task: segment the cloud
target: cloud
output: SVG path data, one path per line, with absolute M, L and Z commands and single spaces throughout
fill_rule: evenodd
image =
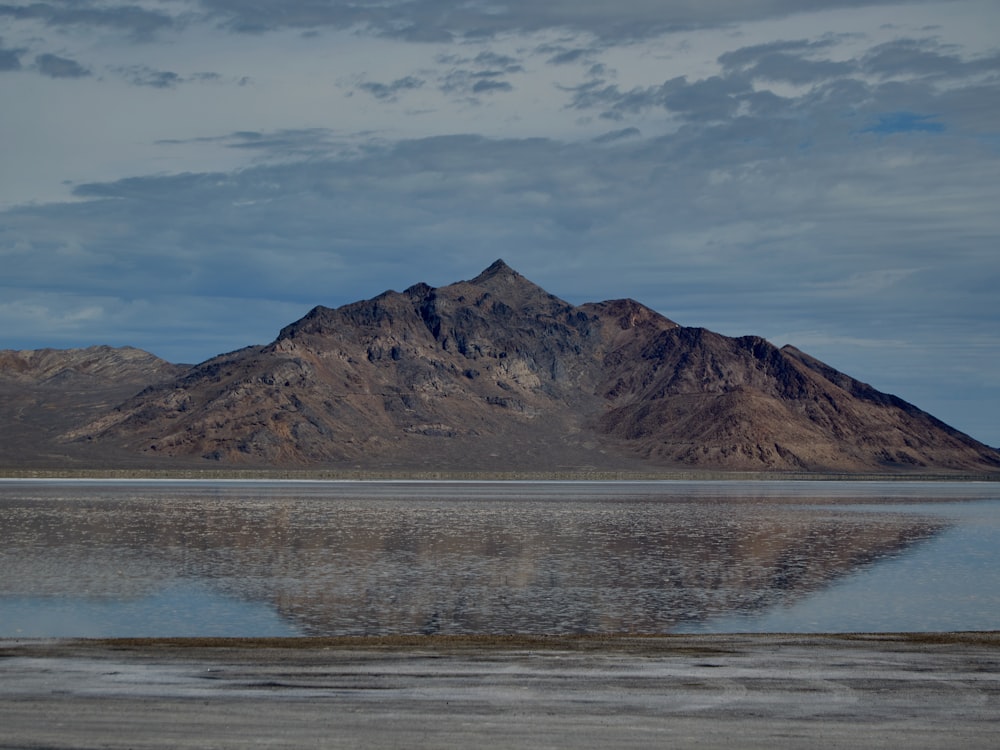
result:
M 382 101 L 397 101 L 401 93 L 418 89 L 424 85 L 425 81 L 414 76 L 405 76 L 389 83 L 365 82 L 358 84 L 357 88 Z
M 476 79 L 471 88 L 471 93 L 475 95 L 482 94 L 490 94 L 500 92 L 507 92 L 512 91 L 514 87 L 508 81 L 495 80 L 493 76 L 501 74 L 483 73 L 475 74 Z
M 501 71 L 456 69 L 451 71 L 444 75 L 439 85 L 440 90 L 449 95 L 472 97 L 482 94 L 489 94 L 512 91 L 514 88 L 512 84 L 500 78 L 505 74 Z
M 472 58 L 471 62 L 480 68 L 483 68 L 502 71 L 504 73 L 521 73 L 525 71 L 522 62 L 518 59 L 512 56 L 504 54 L 500 54 L 489 50 L 485 50 Z
M 205 72 L 200 72 L 184 76 L 172 71 L 158 69 L 145 65 L 116 66 L 111 69 L 121 75 L 132 85 L 160 89 L 173 89 L 183 84 L 194 83 L 218 83 L 223 81 L 223 77 L 219 73 Z
M 593 139 L 593 142 L 601 144 L 612 143 L 626 139 L 633 138 L 637 138 L 641 136 L 641 131 L 637 128 L 633 127 L 629 127 L 607 132 Z
M 39 72 L 49 77 L 56 78 L 79 78 L 91 76 L 91 72 L 74 60 L 47 53 L 36 56 L 35 63 Z
M 473 56 L 454 54 L 456 53 L 438 54 L 435 58 L 435 63 L 442 66 L 461 69 L 470 68 L 481 70 L 491 70 L 506 73 L 517 73 L 524 72 L 524 66 L 522 60 L 513 56 L 499 53 L 486 49 Z
M 533 32 L 546 29 L 566 29 L 590 34 L 599 39 L 631 40 L 648 38 L 665 32 L 725 26 L 744 21 L 756 21 L 785 17 L 805 10 L 874 7 L 885 5 L 887 0 L 827 0 L 805 3 L 798 0 L 714 0 L 710 2 L 658 2 L 654 0 L 624 0 L 611 4 L 603 0 L 511 0 L 501 3 L 450 0 L 392 1 L 383 3 L 323 2 L 316 0 L 288 0 L 248 3 L 243 0 L 201 0 L 200 6 L 231 30 L 246 33 L 260 33 L 281 29 L 365 29 L 378 34 L 416 41 L 445 41 L 458 37 L 489 40 L 511 32 Z
M 313 158 L 320 155 L 329 155 L 335 153 L 343 147 L 343 141 L 339 139 L 334 131 L 324 128 L 305 128 L 301 129 L 287 129 L 265 133 L 254 131 L 240 131 L 224 138 L 230 148 L 254 150 L 261 152 L 270 157 L 282 157 Z
M 131 37 L 147 38 L 174 25 L 175 19 L 164 13 L 125 3 L 98 3 L 91 0 L 54 0 L 50 2 L 34 2 L 20 5 L 0 4 L 0 16 L 16 20 L 37 20 L 48 26 L 64 29 L 87 27 L 103 28 L 128 32 Z
M 678 77 L 665 82 L 657 93 L 664 107 L 689 118 L 706 119 L 722 119 L 733 116 L 738 110 L 741 97 L 751 92 L 747 82 L 735 77 L 712 76 L 708 78 L 691 82 L 685 77 Z
M 20 57 L 24 50 L 20 49 L 6 49 L 0 46 L 0 72 L 21 70 L 22 66 L 20 61 Z M 1 44 L 3 39 L 0 39 Z
M 193 0 L 183 3 L 159 3 L 154 7 L 116 0 L 55 0 L 20 4 L 0 3 L 0 16 L 17 21 L 36 21 L 54 29 L 67 30 L 91 28 L 123 32 L 136 40 L 151 41 L 169 30 L 179 30 L 208 20 L 233 33 L 257 35 L 289 29 L 308 32 L 330 29 L 365 33 L 416 43 L 446 43 L 462 39 L 471 41 L 497 39 L 513 33 L 532 33 L 555 29 L 585 34 L 606 44 L 647 39 L 666 33 L 729 27 L 739 23 L 780 19 L 815 10 L 864 9 L 904 3 L 900 0 L 774 0 L 714 0 L 710 2 L 656 2 L 652 0 L 625 0 L 611 5 L 603 0 L 509 0 L 503 4 L 454 0 L 391 0 L 383 3 L 336 0 L 271 0 L 251 3 L 244 0 Z M 571 46 L 552 54 L 552 63 L 574 62 L 587 56 L 587 47 Z
M 547 61 L 549 64 L 560 65 L 575 63 L 586 61 L 593 52 L 591 49 L 578 47 L 570 49 L 561 49 L 551 56 Z
M 720 55 L 718 60 L 729 75 L 739 74 L 748 78 L 802 85 L 853 74 L 859 68 L 854 61 L 832 61 L 828 59 L 815 59 L 816 53 L 830 50 L 836 43 L 833 39 L 813 41 L 779 41 L 742 48 Z
M 887 78 L 904 74 L 937 75 L 950 73 L 961 68 L 962 64 L 957 55 L 942 55 L 935 49 L 938 45 L 931 40 L 920 41 L 909 39 L 901 39 L 875 47 L 866 57 L 866 69 Z
M 662 85 L 642 88 L 636 87 L 624 92 L 615 84 L 605 85 L 602 81 L 590 82 L 571 89 L 573 96 L 570 106 L 579 109 L 604 108 L 603 116 L 620 121 L 627 115 L 641 113 L 652 108 L 662 108 L 673 112 L 685 119 L 712 120 L 726 119 L 735 115 L 740 108 L 742 100 L 754 94 L 749 80 L 734 76 L 725 77 L 715 76 L 690 82 L 684 75 L 666 81 Z
M 864 48 L 845 59 L 839 46 L 845 40 L 857 47 L 858 40 L 826 35 L 818 39 L 781 40 L 738 48 L 718 55 L 719 74 L 704 77 L 676 76 L 656 85 L 626 87 L 599 75 L 579 84 L 560 87 L 569 94 L 569 109 L 598 112 L 603 118 L 622 122 L 656 110 L 666 112 L 678 121 L 744 128 L 755 137 L 767 137 L 756 125 L 765 117 L 773 128 L 777 117 L 788 122 L 825 118 L 832 124 L 849 117 L 866 120 L 856 128 L 868 133 L 911 132 L 937 133 L 949 126 L 948 118 L 985 134 L 996 130 L 986 120 L 1000 111 L 992 102 L 1000 92 L 997 73 L 1000 69 L 1000 55 L 965 56 L 952 48 L 947 56 L 940 51 L 947 47 L 935 41 L 903 39 Z M 949 114 L 924 115 L 926 111 Z
M 463 267 L 503 256 L 528 273 L 557 276 L 561 264 L 576 265 L 616 247 L 616 277 L 590 281 L 593 296 L 623 294 L 657 303 L 666 313 L 699 322 L 686 308 L 701 292 L 686 285 L 709 265 L 714 293 L 752 305 L 758 310 L 814 309 L 819 320 L 836 309 L 821 307 L 814 290 L 845 280 L 837 305 L 847 298 L 863 317 L 873 295 L 850 280 L 869 277 L 893 282 L 880 290 L 882 305 L 899 292 L 946 281 L 956 289 L 980 284 L 979 239 L 989 227 L 967 222 L 988 203 L 993 190 L 988 174 L 949 172 L 875 140 L 858 142 L 845 123 L 843 141 L 855 139 L 851 158 L 802 150 L 782 136 L 747 143 L 744 130 L 680 133 L 672 138 L 644 139 L 626 129 L 619 133 L 612 151 L 542 139 L 493 139 L 452 136 L 387 143 L 373 141 L 351 153 L 221 173 L 148 177 L 78 186 L 76 196 L 85 202 L 8 212 L 6 245 L 31 241 L 32 252 L 6 258 L 6 274 L 30 287 L 46 281 L 33 256 L 58 254 L 66 280 L 103 289 L 156 286 L 161 292 L 217 294 L 235 285 L 249 294 L 302 303 L 352 299 L 358 286 L 343 275 L 357 253 L 387 263 L 415 254 L 438 283 L 448 280 L 459 259 L 472 252 L 478 259 L 459 263 Z M 243 133 L 232 136 L 233 145 L 285 153 L 296 134 Z M 372 289 L 383 283 L 379 270 L 360 266 L 348 274 L 365 273 Z M 408 263 L 387 279 L 407 283 Z M 667 292 L 658 279 L 667 267 L 674 281 Z M 799 290 L 786 287 L 792 268 L 799 279 Z M 321 134 L 299 135 L 303 142 L 322 142 Z M 931 272 L 901 274 L 915 263 Z M 894 173 L 889 180 L 884 169 L 895 158 Z M 71 251 L 67 237 L 80 245 Z
M 254 154 L 254 163 L 267 163 L 327 159 L 338 156 L 346 159 L 358 152 L 358 136 L 340 133 L 328 128 L 300 128 L 296 129 L 284 129 L 270 132 L 250 131 L 240 131 L 220 136 L 211 136 L 182 139 L 163 139 L 156 142 L 160 145 L 181 148 L 190 146 L 217 145 L 225 148 Z M 99 183 L 80 186 L 78 190 L 86 191 L 99 189 Z
M 499 53 L 487 49 L 471 57 L 454 54 L 440 54 L 435 59 L 436 63 L 446 69 L 438 75 L 437 83 L 439 90 L 447 95 L 460 98 L 466 101 L 477 101 L 477 96 L 513 91 L 515 87 L 510 81 L 504 80 L 506 76 L 525 73 L 525 69 L 521 60 L 513 56 Z
M 175 72 L 158 70 L 142 65 L 136 65 L 121 69 L 122 73 L 130 83 L 139 86 L 145 86 L 162 89 L 175 87 L 186 80 Z
M 836 46 L 837 40 L 830 38 L 812 41 L 807 39 L 795 40 L 776 40 L 765 43 L 742 47 L 722 54 L 718 57 L 718 61 L 727 69 L 744 69 L 754 66 L 761 60 L 776 54 L 785 55 L 793 55 L 798 58 L 811 57 L 817 52 L 824 51 L 829 51 Z

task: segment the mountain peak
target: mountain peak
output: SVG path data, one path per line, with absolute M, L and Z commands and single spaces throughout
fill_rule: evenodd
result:
M 499 297 L 508 305 L 524 308 L 540 304 L 558 303 L 563 306 L 568 305 L 507 265 L 502 259 L 498 259 L 472 280 L 451 285 L 456 288 L 468 285 L 476 287 Z
M 523 278 L 520 274 L 513 269 L 502 259 L 498 259 L 472 280 L 472 283 L 479 284 L 497 278 L 507 281 L 511 281 L 515 279 Z

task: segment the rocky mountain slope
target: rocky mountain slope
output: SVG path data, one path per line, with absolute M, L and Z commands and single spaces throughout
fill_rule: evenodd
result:
M 3 428 L 0 437 L 0 466 L 13 468 L 103 464 L 107 456 L 83 450 L 84 446 L 64 443 L 57 438 L 66 430 L 89 422 L 149 385 L 174 378 L 187 370 L 188 366 L 171 364 L 147 352 L 131 347 L 96 346 L 78 349 L 0 350 L 0 422 Z M 113 463 L 129 462 L 136 458 L 125 454 Z
M 436 288 L 422 284 L 335 309 L 318 307 L 282 330 L 272 343 L 223 354 L 146 389 L 96 419 L 63 434 L 63 442 L 153 457 L 241 466 L 345 467 L 396 469 L 517 470 L 701 468 L 731 470 L 883 472 L 913 470 L 1000 471 L 1000 453 L 951 428 L 912 405 L 855 380 L 793 348 L 777 348 L 759 337 L 730 338 L 699 328 L 682 327 L 634 301 L 619 300 L 575 306 L 556 298 L 498 261 L 474 279 Z

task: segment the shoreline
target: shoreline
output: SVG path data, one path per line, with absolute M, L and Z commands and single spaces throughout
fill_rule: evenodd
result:
M 375 638 L 0 640 L 0 747 L 240 748 L 255 744 L 271 747 L 374 747 L 585 748 L 670 746 L 707 748 L 894 747 L 904 748 L 995 747 L 1000 739 L 1000 631 L 956 633 L 903 633 L 616 636 L 426 636 Z
M 972 630 L 968 631 L 819 632 L 815 633 L 780 632 L 768 633 L 747 632 L 723 633 L 670 633 L 654 634 L 608 633 L 554 634 L 506 633 L 350 636 L 217 636 L 81 637 L 23 638 L 0 636 L 0 658 L 9 655 L 8 649 L 25 650 L 41 649 L 49 653 L 97 651 L 137 652 L 197 650 L 210 654 L 214 649 L 251 651 L 271 649 L 293 649 L 303 651 L 356 650 L 393 651 L 526 650 L 607 651 L 669 653 L 672 649 L 698 643 L 708 645 L 713 643 L 774 644 L 811 641 L 852 644 L 894 644 L 902 647 L 964 645 L 996 648 L 1000 655 L 1000 630 Z
M 936 482 L 1000 482 L 1000 473 L 980 474 L 938 472 L 876 473 L 770 472 L 677 471 L 653 471 L 649 472 L 594 470 L 562 471 L 430 471 L 282 469 L 39 469 L 0 468 L 0 479 L 97 480 L 129 479 L 138 480 L 163 480 L 324 481 L 370 481 L 515 482 L 580 481 L 628 482 L 683 481 L 727 481 L 740 482 L 763 481 L 825 481 Z

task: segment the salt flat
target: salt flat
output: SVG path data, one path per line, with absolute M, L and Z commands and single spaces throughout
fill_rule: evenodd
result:
M 634 637 L 473 637 L 0 641 L 0 748 L 363 747 L 648 747 L 655 744 L 677 747 L 997 747 L 1000 743 L 1000 633 L 899 635 L 723 635 Z

